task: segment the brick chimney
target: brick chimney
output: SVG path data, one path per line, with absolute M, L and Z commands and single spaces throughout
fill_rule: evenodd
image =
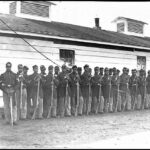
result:
M 12 1 L 9 5 L 9 14 L 15 15 L 15 16 L 19 17 L 32 19 L 46 21 L 51 21 L 51 16 L 50 18 L 51 12 L 50 14 L 51 7 L 52 5 L 56 5 L 55 4 L 49 1 Z
M 99 25 L 99 21 L 100 19 L 99 18 L 95 18 L 95 27 L 93 28 L 97 29 L 101 29 L 101 27 Z

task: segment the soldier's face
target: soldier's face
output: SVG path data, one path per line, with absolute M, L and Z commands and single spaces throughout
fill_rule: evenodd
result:
M 28 70 L 24 69 L 23 72 L 25 74 L 27 74 Z
M 82 72 L 82 70 L 78 70 L 78 74 L 81 74 Z
M 74 68 L 73 71 L 75 73 L 77 73 L 77 68 Z
M 89 71 L 89 67 L 85 67 L 85 71 Z
M 38 68 L 37 67 L 32 70 L 36 73 L 38 73 Z
M 49 69 L 49 73 L 53 73 L 53 69 Z
M 55 73 L 59 73 L 59 69 L 56 68 L 55 71 Z
M 134 70 L 132 73 L 135 77 L 136 73 Z
M 8 71 L 11 71 L 11 67 L 6 67 L 7 72 Z
M 19 73 L 23 72 L 23 68 L 18 68 L 18 72 L 21 72 Z
M 68 70 L 66 68 L 62 68 L 62 72 L 66 72 Z
M 99 72 L 99 70 L 97 68 L 95 71 L 95 74 L 98 74 Z
M 106 70 L 105 73 L 107 75 L 109 75 L 109 70 Z

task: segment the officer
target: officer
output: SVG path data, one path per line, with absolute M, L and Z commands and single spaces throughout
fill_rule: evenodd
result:
M 59 86 L 58 84 L 59 94 L 58 109 L 59 107 L 58 111 L 59 110 L 58 114 L 60 117 L 64 117 L 65 113 L 65 106 L 66 108 L 65 103 L 67 100 L 65 99 L 67 99 L 69 94 L 68 90 L 69 92 L 68 83 L 69 77 L 67 73 L 67 69 L 66 65 L 62 65 L 62 72 L 60 72 L 60 74 L 58 76 Z
M 58 76 L 60 72 L 59 66 L 55 66 L 54 71 L 54 76 L 58 81 Z M 57 115 L 56 113 L 57 116 L 59 111 L 58 110 L 59 110 L 58 106 L 59 96 L 58 92 L 59 94 L 59 89 L 57 85 L 56 90 L 57 94 L 57 113 L 56 111 Z
M 131 97 L 131 109 L 135 109 L 134 108 L 137 104 L 137 99 L 138 85 L 138 81 L 137 70 L 136 69 L 132 69 L 132 74 L 129 80 L 129 86 Z
M 129 77 L 127 72 L 128 72 L 126 67 L 124 67 L 123 70 L 123 72 L 120 77 L 120 89 L 122 92 L 121 93 L 121 97 L 122 105 L 121 108 L 122 106 L 122 111 L 127 110 L 127 106 L 129 99 Z
M 78 93 L 79 95 L 80 91 L 81 90 L 77 89 L 77 84 L 79 84 L 80 80 L 80 78 L 77 71 L 77 67 L 75 64 L 72 68 L 72 70 L 73 70 L 71 74 L 69 74 L 69 80 L 70 78 L 69 82 L 70 90 L 71 94 L 70 92 L 71 96 L 71 114 L 75 116 L 78 114 L 79 101 L 80 95 L 78 98 L 77 95 Z
M 21 106 L 20 108 L 21 104 L 21 97 L 22 95 L 23 98 L 24 93 L 23 93 L 22 94 L 21 96 L 21 89 L 22 87 L 21 86 L 21 82 L 24 82 L 22 81 L 23 79 L 22 80 L 23 74 L 23 65 L 21 64 L 18 65 L 17 79 L 19 83 L 19 85 L 16 91 L 16 95 L 17 105 L 17 120 L 21 119 Z M 25 91 L 22 90 L 22 92 L 23 92 Z
M 6 125 L 7 124 L 11 123 L 11 109 L 12 107 L 13 124 L 16 125 L 17 125 L 17 110 L 15 94 L 16 90 L 18 87 L 17 75 L 13 72 L 11 70 L 12 64 L 9 62 L 7 62 L 6 65 L 6 73 L 5 71 L 2 75 L 1 73 L 1 83 L 3 91 L 3 95 L 4 107 L 4 112 L 6 121 Z M 10 97 L 12 97 L 12 106 L 10 106 Z
M 39 66 L 35 65 L 33 67 L 33 75 L 32 73 L 29 77 L 31 89 L 31 96 L 33 103 L 33 113 L 35 112 L 36 115 L 33 117 L 32 115 L 33 119 L 34 117 L 38 119 L 42 119 L 43 118 L 42 114 L 43 116 L 43 96 L 42 83 L 41 76 L 38 72 L 38 67 Z M 39 87 L 38 86 L 38 81 L 39 83 Z M 38 91 L 38 87 L 39 89 Z
M 56 115 L 57 109 L 57 93 L 58 79 L 53 75 L 53 71 L 54 69 L 52 65 L 51 64 L 48 68 L 48 75 L 46 76 L 45 89 L 46 98 L 45 105 L 45 117 L 56 117 L 57 113 Z
M 138 93 L 141 97 L 141 109 L 144 109 L 145 107 L 146 93 L 146 81 L 145 70 L 141 69 L 140 72 L 138 80 L 138 85 L 139 93 Z
M 79 96 L 80 96 L 79 102 L 78 113 L 79 116 L 82 116 L 83 112 L 83 104 L 84 102 L 82 93 L 81 88 L 81 79 L 82 71 L 82 67 L 79 67 L 77 68 L 78 74 L 80 78 L 79 86 L 80 92 Z
M 83 108 L 83 113 L 88 115 L 90 113 L 90 109 L 91 101 L 92 101 L 90 97 L 90 93 L 91 95 L 90 90 L 91 75 L 89 72 L 89 65 L 86 64 L 84 67 L 84 72 L 81 76 L 81 88 L 83 96 L 84 101 Z
M 146 103 L 146 109 L 149 109 L 150 107 L 150 70 L 148 70 L 148 74 L 146 80 L 147 85 L 146 83 L 147 94 L 147 98 L 148 96 Z
M 113 98 L 113 110 L 114 112 L 117 106 L 118 109 L 117 103 L 118 99 L 116 98 L 118 98 L 118 94 L 121 94 L 117 92 L 120 92 L 118 91 L 119 89 L 119 76 L 117 74 L 117 69 L 115 68 L 113 68 L 113 74 L 111 80 L 112 90 L 111 88 L 112 92 L 111 90 Z
M 100 86 L 102 78 L 99 74 L 99 67 L 95 67 L 94 70 L 95 71 L 94 75 L 91 80 L 92 88 L 92 105 L 91 109 L 92 107 L 91 111 L 96 114 L 98 113 L 98 109 L 100 104 L 100 96 L 102 95 L 98 95 L 103 93 L 100 93 L 100 89 L 101 87 Z
M 107 114 L 109 107 L 110 109 L 110 103 L 111 101 L 110 100 L 112 96 L 111 93 L 111 76 L 109 74 L 109 69 L 106 67 L 104 71 L 105 73 L 103 77 L 102 78 L 102 89 L 104 97 L 104 110 Z

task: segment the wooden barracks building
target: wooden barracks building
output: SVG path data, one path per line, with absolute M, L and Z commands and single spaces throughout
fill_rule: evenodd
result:
M 115 23 L 117 28 L 117 32 L 102 30 L 99 24 L 99 18 L 95 18 L 95 27 L 93 28 L 86 27 L 64 23 L 57 22 L 51 21 L 51 6 L 55 4 L 49 1 L 12 1 L 9 5 L 9 14 L 0 14 L 0 73 L 5 72 L 5 66 L 6 62 L 11 61 L 13 65 L 12 69 L 16 72 L 17 70 L 17 65 L 21 63 L 21 64 L 29 66 L 29 73 L 32 73 L 32 66 L 36 64 L 39 65 L 44 65 L 47 67 L 50 65 L 55 65 L 44 57 L 29 45 L 22 39 L 20 37 L 24 38 L 26 40 L 39 51 L 53 61 L 62 66 L 65 60 L 70 66 L 74 64 L 78 66 L 83 66 L 88 63 L 92 69 L 96 66 L 103 67 L 110 67 L 108 68 L 116 67 L 122 70 L 123 67 L 128 67 L 129 69 L 138 68 L 136 69 L 144 68 L 149 71 L 150 67 L 150 37 L 144 37 L 144 28 L 145 22 L 134 20 L 129 18 L 121 17 L 116 18 L 113 22 Z M 5 24 L 1 21 L 3 20 L 6 24 Z M 13 29 L 17 34 L 12 31 Z M 8 25 L 9 27 L 5 26 Z

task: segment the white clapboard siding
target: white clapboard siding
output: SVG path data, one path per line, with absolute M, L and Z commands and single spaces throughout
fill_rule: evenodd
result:
M 24 40 L 20 38 L 12 37 L 0 36 L 0 43 L 7 44 L 11 44 L 24 45 L 28 46 L 28 45 Z M 23 38 L 27 41 L 32 45 L 41 46 L 50 46 L 54 43 L 51 41 L 39 40 L 35 39 L 37 40 L 33 39 L 31 39 Z

